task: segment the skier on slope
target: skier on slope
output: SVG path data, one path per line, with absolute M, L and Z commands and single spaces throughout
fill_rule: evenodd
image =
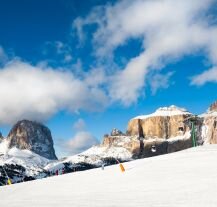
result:
M 105 164 L 103 163 L 102 162 L 101 169 L 104 170 L 104 168 Z

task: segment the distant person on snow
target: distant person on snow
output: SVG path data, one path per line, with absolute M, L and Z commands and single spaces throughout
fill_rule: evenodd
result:
M 104 170 L 104 168 L 105 164 L 103 163 L 102 162 L 101 169 Z

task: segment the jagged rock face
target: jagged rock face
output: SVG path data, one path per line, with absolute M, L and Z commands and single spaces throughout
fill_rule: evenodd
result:
M 104 147 L 123 147 L 130 151 L 130 152 L 134 152 L 135 151 L 139 148 L 140 144 L 140 143 L 136 136 L 105 136 L 104 138 L 101 146 Z
M 0 141 L 1 143 L 4 138 L 2 135 L 1 131 L 0 134 Z
M 204 139 L 204 143 L 209 144 L 217 144 L 217 116 L 213 115 L 209 115 L 204 117 L 204 124 L 202 128 L 202 138 Z
M 192 148 L 193 143 L 192 145 L 192 140 L 190 136 L 189 138 L 185 139 L 176 140 L 171 142 L 168 142 L 167 153 L 171 153 L 186 149 L 190 148 L 191 146 Z
M 186 136 L 186 138 L 180 139 L 175 140 L 171 141 L 163 139 L 159 139 L 139 140 L 137 136 L 108 136 L 104 137 L 103 142 L 101 146 L 104 147 L 110 148 L 111 147 L 123 147 L 132 153 L 132 157 L 135 158 L 141 158 L 148 157 L 170 153 L 186 149 L 192 147 L 192 140 L 190 136 Z M 153 147 L 155 147 L 157 151 L 153 152 L 153 151 Z
M 208 110 L 208 111 L 212 111 L 211 112 L 217 111 L 217 101 L 215 101 L 215 102 L 211 104 Z
M 14 126 L 9 133 L 8 137 L 7 137 L 9 144 L 9 148 L 16 147 L 19 149 L 27 149 L 32 151 L 35 153 L 48 159 L 57 159 L 53 146 L 53 142 L 50 130 L 46 127 L 43 125 L 39 123 L 26 120 L 22 120 L 24 121 L 20 121 L 16 124 Z
M 128 124 L 128 128 L 127 133 L 132 136 L 134 135 L 138 135 L 141 137 L 145 137 L 146 139 L 151 138 L 162 138 L 167 139 L 173 137 L 175 137 L 181 135 L 190 130 L 188 126 L 184 125 L 183 121 L 188 117 L 192 115 L 188 112 L 180 109 L 175 108 L 175 106 L 171 107 L 165 108 L 167 107 L 161 108 L 154 113 L 150 115 L 144 116 L 140 116 L 130 120 Z
M 162 154 L 174 152 L 192 147 L 192 142 L 189 123 L 186 122 L 186 119 L 193 116 L 193 115 L 188 112 L 184 109 L 173 106 L 169 107 L 165 107 L 158 109 L 155 113 L 148 115 L 144 116 L 140 116 L 130 120 L 128 126 L 127 135 L 123 136 L 118 135 L 116 136 L 105 136 L 103 140 L 102 146 L 107 147 L 123 147 L 130 151 L 134 158 L 148 157 Z M 157 149 L 153 153 L 153 147 Z M 194 126 L 199 128 L 201 126 Z
M 201 116 L 203 119 L 202 134 L 201 132 L 202 138 L 205 144 L 217 144 L 217 102 L 216 100 L 213 104 L 212 103 L 206 113 L 201 115 Z
M 124 135 L 123 132 L 115 128 L 113 130 L 112 128 L 111 135 L 112 136 L 120 136 Z

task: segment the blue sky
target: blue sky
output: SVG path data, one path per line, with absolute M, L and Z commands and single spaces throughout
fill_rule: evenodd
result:
M 1 131 L 6 136 L 10 128 L 17 120 L 28 119 L 40 121 L 44 123 L 51 129 L 58 155 L 62 156 L 79 152 L 100 141 L 104 134 L 109 132 L 115 127 L 125 131 L 129 119 L 140 114 L 151 113 L 161 106 L 177 105 L 197 114 L 203 113 L 216 98 L 217 80 L 217 21 L 216 0 L 199 1 L 143 0 L 127 1 L 91 0 L 87 1 L 59 0 L 23 0 L 17 1 L 9 0 L 0 2 L 0 93 L 1 97 L 0 112 Z

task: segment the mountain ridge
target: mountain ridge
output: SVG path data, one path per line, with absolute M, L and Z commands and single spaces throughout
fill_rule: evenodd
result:
M 100 145 L 94 146 L 87 150 L 76 155 L 66 157 L 59 160 L 49 160 L 43 153 L 35 151 L 27 144 L 36 144 L 31 140 L 35 140 L 35 136 L 41 136 L 41 133 L 37 133 L 39 123 L 26 120 L 22 120 L 15 125 L 10 132 L 7 138 L 0 140 L 0 180 L 3 184 L 7 178 L 3 171 L 3 166 L 7 166 L 8 171 L 13 171 L 14 166 L 20 167 L 23 178 L 18 180 L 16 172 L 11 173 L 12 179 L 15 183 L 27 179 L 36 179 L 42 177 L 47 177 L 59 173 L 65 173 L 94 168 L 99 167 L 103 164 L 108 165 L 117 163 L 117 160 L 122 162 L 140 158 L 150 157 L 175 152 L 192 147 L 192 120 L 195 120 L 196 138 L 196 145 L 217 144 L 217 130 L 216 126 L 217 120 L 217 115 L 215 111 L 208 110 L 204 116 L 196 116 L 185 109 L 173 105 L 169 107 L 162 107 L 158 109 L 152 114 L 139 116 L 129 120 L 127 131 L 123 132 L 117 129 L 113 129 L 110 134 L 105 135 Z M 43 143 L 53 146 L 52 136 L 47 127 L 43 126 L 41 127 L 49 132 L 51 141 Z M 24 131 L 22 125 L 31 126 Z M 50 148 L 55 154 L 54 148 Z M 29 135 L 29 131 L 34 132 Z M 23 142 L 18 142 L 20 138 Z M 27 122 L 31 125 L 24 124 Z M 33 137 L 29 136 L 34 133 Z

